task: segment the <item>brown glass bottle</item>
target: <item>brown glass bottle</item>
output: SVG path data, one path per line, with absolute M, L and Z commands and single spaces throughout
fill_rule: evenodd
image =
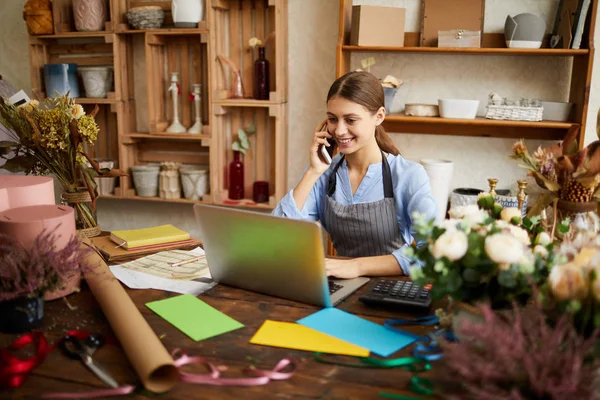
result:
M 270 79 L 269 74 L 269 61 L 265 57 L 265 47 L 259 47 L 258 52 L 259 56 L 254 65 L 254 98 L 257 100 L 269 100 L 269 94 L 270 90 L 269 83 Z

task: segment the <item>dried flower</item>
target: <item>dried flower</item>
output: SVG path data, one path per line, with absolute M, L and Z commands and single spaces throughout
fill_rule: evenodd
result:
M 551 270 L 549 277 L 549 282 L 552 294 L 558 300 L 574 300 L 586 298 L 588 291 L 588 285 L 586 281 L 585 272 L 579 267 L 571 263 L 555 266 Z
M 520 139 L 520 140 L 514 143 L 512 147 L 512 157 L 515 158 L 520 158 L 527 152 L 527 148 L 524 143 L 523 139 Z
M 585 339 L 577 334 L 567 315 L 563 315 L 553 326 L 548 321 L 548 315 L 537 305 L 523 310 L 514 305 L 512 310 L 494 312 L 488 304 L 478 306 L 484 321 L 462 318 L 458 329 L 460 336 L 467 339 L 455 343 L 441 342 L 444 358 L 433 371 L 436 375 L 435 383 L 445 398 L 456 400 L 492 400 L 505 399 L 518 400 L 551 399 L 557 400 L 594 399 L 600 389 L 596 373 L 600 367 L 600 359 L 590 358 L 594 350 L 595 341 L 600 340 L 600 331 Z
M 249 41 L 249 46 L 253 48 L 257 47 L 255 46 L 260 46 L 262 45 L 262 41 L 259 39 L 255 37 L 252 37 Z
M 75 236 L 71 238 L 64 248 L 57 250 L 55 246 L 56 238 L 55 231 L 44 231 L 39 234 L 30 248 L 26 248 L 12 236 L 0 235 L 0 282 L 0 302 L 23 296 L 40 296 L 49 291 L 60 289 L 74 274 L 78 274 L 87 267 L 81 264 L 89 250 L 82 249 L 79 239 Z
M 79 104 L 73 104 L 72 109 L 72 116 L 74 119 L 78 119 L 82 117 L 85 113 L 83 107 Z

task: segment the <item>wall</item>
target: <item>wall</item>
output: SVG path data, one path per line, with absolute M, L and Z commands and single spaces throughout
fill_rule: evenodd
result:
M 483 103 L 480 108 L 481 114 L 489 92 L 495 91 L 512 98 L 529 97 L 550 100 L 566 100 L 569 82 L 566 78 L 570 67 L 568 58 L 536 57 L 494 57 L 478 56 L 369 54 L 376 57 L 377 64 L 370 71 L 381 77 L 389 73 L 406 81 L 395 98 L 394 109 L 399 111 L 405 102 L 436 102 L 438 97 L 458 97 L 479 99 Z M 325 117 L 325 101 L 327 90 L 335 78 L 335 47 L 337 39 L 339 6 L 337 0 L 289 0 L 289 158 L 288 187 L 293 187 L 306 167 L 311 136 L 316 124 Z M 488 176 L 500 179 L 499 188 L 508 188 L 524 176 L 524 171 L 508 158 L 513 140 L 408 134 L 394 134 L 393 139 L 406 158 L 417 161 L 422 158 L 442 158 L 454 161 L 456 167 L 451 187 L 475 187 L 486 188 Z M 171 223 L 196 233 L 191 206 L 127 200 L 122 201 L 100 200 L 98 216 L 103 229 L 132 228 L 165 223 Z M 0 23 L 0 73 L 12 82 L 14 86 L 30 90 L 26 29 L 21 17 L 24 0 L 4 0 Z M 549 31 L 558 0 L 486 0 L 485 32 L 502 32 L 506 13 L 532 12 L 545 16 Z M 421 0 L 355 0 L 354 4 L 403 7 L 407 9 L 407 31 L 419 31 Z M 595 120 L 600 100 L 598 77 L 600 69 L 600 63 L 596 58 L 591 90 L 586 143 L 595 139 Z M 356 54 L 353 58 L 354 68 L 365 54 Z M 531 151 L 541 142 L 528 140 L 528 145 Z

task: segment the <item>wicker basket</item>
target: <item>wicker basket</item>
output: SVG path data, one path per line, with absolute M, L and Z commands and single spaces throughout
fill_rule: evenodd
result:
M 543 113 L 543 106 L 535 107 L 529 107 L 505 105 L 488 105 L 487 107 L 486 118 L 490 119 L 503 120 L 532 121 L 541 121 Z
M 126 16 L 129 23 L 134 29 L 159 29 L 164 21 L 164 11 L 158 6 L 141 6 L 132 8 L 127 12 Z

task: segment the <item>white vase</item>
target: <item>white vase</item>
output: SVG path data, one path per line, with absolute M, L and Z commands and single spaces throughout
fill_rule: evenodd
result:
M 203 8 L 202 0 L 172 0 L 172 6 L 171 8 L 174 25 L 179 28 L 194 28 L 198 26 L 198 22 L 203 19 Z
M 438 212 L 436 219 L 438 223 L 445 219 L 453 173 L 453 162 L 448 160 L 428 159 L 422 159 L 421 163 L 429 177 L 433 196 L 437 204 Z
M 107 92 L 112 91 L 113 77 L 113 66 L 98 66 L 96 67 L 80 67 L 79 69 L 82 79 L 86 97 L 91 98 L 103 98 L 107 97 Z
M 209 192 L 209 186 L 208 171 L 201 167 L 188 166 L 180 169 L 181 182 L 183 187 L 184 196 L 186 199 L 199 200 L 206 194 Z
M 137 195 L 141 197 L 157 197 L 158 193 L 158 177 L 160 168 L 158 165 L 154 166 L 148 165 L 140 165 L 131 167 L 133 180 L 136 192 Z

